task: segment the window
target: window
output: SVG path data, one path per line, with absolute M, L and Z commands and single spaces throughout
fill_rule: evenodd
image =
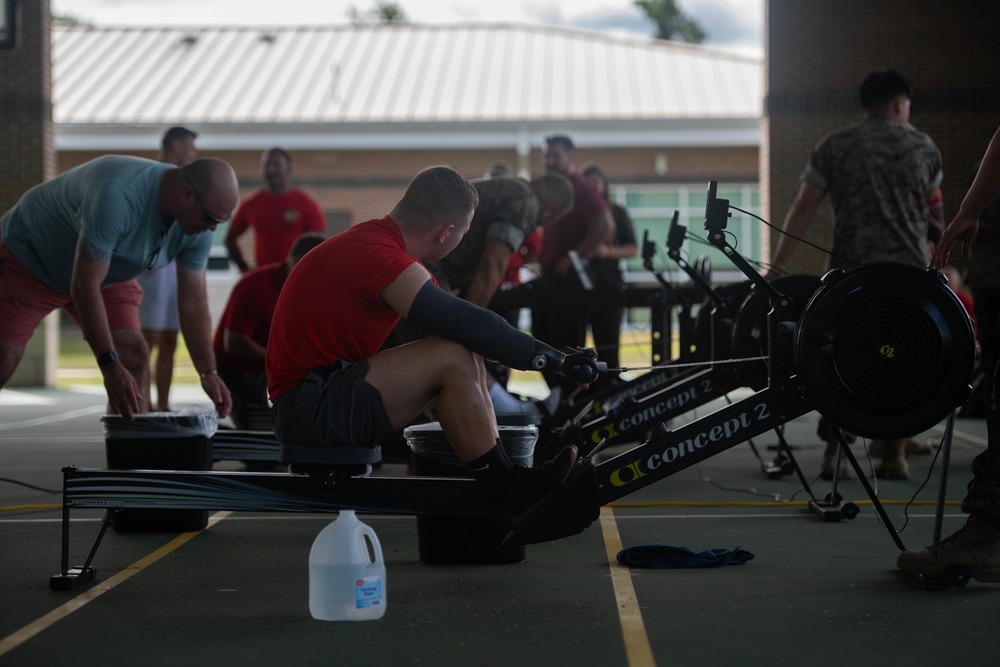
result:
M 611 195 L 614 201 L 627 209 L 632 219 L 640 249 L 640 256 L 627 261 L 628 280 L 632 282 L 654 282 L 654 277 L 642 266 L 641 247 L 644 233 L 648 231 L 650 240 L 656 242 L 657 252 L 654 258 L 654 266 L 673 282 L 684 283 L 689 279 L 666 255 L 666 241 L 671 219 L 675 210 L 679 212 L 679 223 L 687 227 L 689 237 L 695 237 L 702 242 L 690 238 L 685 242 L 683 253 L 687 262 L 692 265 L 703 254 L 711 261 L 713 283 L 721 284 L 743 280 L 744 276 L 721 251 L 708 245 L 704 228 L 704 215 L 707 196 L 707 185 L 684 184 L 666 185 L 613 185 Z M 727 228 L 732 243 L 739 253 L 753 262 L 761 258 L 761 222 L 732 209 Z M 759 184 L 730 184 L 720 183 L 717 187 L 717 197 L 730 200 L 730 205 L 758 214 L 760 205 Z

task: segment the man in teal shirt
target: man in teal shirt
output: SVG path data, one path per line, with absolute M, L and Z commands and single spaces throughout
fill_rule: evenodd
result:
M 181 328 L 203 388 L 223 417 L 231 407 L 230 393 L 218 377 L 211 345 L 211 325 L 204 276 L 213 235 L 205 233 L 230 218 L 238 202 L 238 184 L 232 168 L 222 160 L 203 159 L 178 167 L 134 157 L 106 156 L 90 161 L 26 192 L 0 222 L 0 390 L 7 383 L 23 355 L 25 346 L 37 324 L 50 312 L 62 306 L 77 321 L 96 356 L 108 393 L 110 410 L 130 418 L 143 407 L 142 389 L 148 369 L 148 347 L 140 334 L 137 313 L 142 291 L 133 279 L 142 272 L 161 267 L 176 258 L 178 266 L 178 302 Z

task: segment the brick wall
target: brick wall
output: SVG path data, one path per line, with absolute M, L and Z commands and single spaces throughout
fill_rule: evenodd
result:
M 862 116 L 856 89 L 868 71 L 888 66 L 903 72 L 915 85 L 911 122 L 933 138 L 943 154 L 945 179 L 942 187 L 948 221 L 957 212 L 973 164 L 980 158 L 1000 120 L 1000 43 L 994 34 L 1000 22 L 1000 3 L 966 2 L 941 3 L 936 0 L 840 0 L 833 2 L 790 0 L 766 0 L 766 99 L 760 159 L 762 206 L 766 217 L 780 223 L 799 188 L 799 177 L 815 144 L 827 133 Z M 787 268 L 795 273 L 822 273 L 825 256 L 800 244 Z M 833 220 L 829 203 L 823 205 L 806 238 L 829 248 Z
M 293 151 L 293 181 L 311 193 L 325 211 L 345 212 L 352 223 L 385 215 L 400 198 L 413 175 L 423 168 L 441 164 L 451 166 L 468 178 L 480 177 L 493 162 L 501 160 L 513 166 L 517 164 L 517 153 L 513 149 L 506 151 L 479 150 L 417 151 Z M 609 174 L 612 181 L 625 183 L 688 182 L 706 183 L 712 179 L 733 181 L 756 182 L 759 163 L 757 148 L 751 147 L 602 149 L 580 147 L 577 152 L 578 166 L 582 167 L 591 162 L 598 162 Z M 244 196 L 261 186 L 260 151 L 202 151 L 202 155 L 227 160 L 236 170 Z M 64 152 L 58 154 L 58 170 L 63 171 L 102 154 L 98 152 Z M 536 148 L 530 154 L 530 167 L 534 174 L 542 173 L 542 152 Z M 657 174 L 655 166 L 658 153 L 666 157 L 667 174 Z M 155 149 L 138 155 L 155 159 Z
M 15 48 L 0 50 L 0 157 L 0 216 L 12 206 L 25 190 L 55 175 L 51 93 L 51 72 L 49 52 L 50 9 L 48 0 L 17 3 Z M 57 319 L 57 315 L 44 319 L 27 345 L 20 363 L 8 386 L 51 386 L 55 384 L 55 358 L 58 352 Z
M 18 3 L 17 43 L 14 49 L 0 49 L 0 128 L 0 156 L 0 213 L 11 207 L 25 190 L 53 175 L 55 168 L 52 137 L 51 72 L 49 54 L 50 13 L 48 0 Z

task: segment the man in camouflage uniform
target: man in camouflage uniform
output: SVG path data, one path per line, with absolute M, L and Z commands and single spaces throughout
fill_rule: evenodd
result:
M 573 186 L 567 178 L 558 174 L 546 174 L 527 182 L 519 178 L 502 176 L 473 180 L 472 183 L 479 195 L 479 201 L 468 231 L 454 250 L 438 262 L 425 262 L 425 266 L 443 288 L 481 307 L 486 307 L 501 284 L 511 258 L 526 237 L 536 229 L 558 219 L 571 208 L 573 200 Z M 489 390 L 496 412 L 522 412 L 526 407 L 491 378 L 499 369 L 491 368 Z M 426 334 L 402 319 L 383 346 L 393 347 L 420 339 Z M 552 400 L 558 400 L 558 393 Z
M 573 189 L 568 179 L 558 174 L 546 174 L 527 182 L 515 177 L 501 177 L 471 181 L 480 197 L 470 228 L 456 248 L 439 262 L 428 263 L 427 267 L 442 287 L 483 308 L 489 303 L 502 281 L 511 257 L 525 239 L 537 227 L 557 219 L 571 208 L 573 200 Z
M 941 154 L 930 138 L 909 124 L 912 87 L 900 73 L 890 69 L 869 73 L 859 89 L 865 119 L 831 132 L 819 142 L 803 175 L 800 190 L 785 218 L 781 236 L 767 278 L 783 275 L 785 263 L 810 223 L 828 191 L 835 214 L 834 239 L 828 267 L 846 269 L 869 262 L 892 261 L 926 268 L 931 257 L 928 241 L 936 241 L 943 227 L 940 187 L 943 178 Z M 872 441 L 871 446 L 883 456 L 875 474 L 888 479 L 908 479 L 908 468 L 904 453 L 908 440 Z M 824 477 L 832 477 L 831 463 L 838 446 L 828 423 L 820 422 L 820 436 L 828 442 L 823 463 Z
M 964 527 L 929 548 L 901 552 L 897 560 L 899 569 L 926 575 L 945 575 L 951 565 L 966 566 L 974 579 L 986 582 L 1000 582 L 1000 408 L 996 391 L 997 375 L 994 375 L 994 392 L 991 396 L 987 413 L 988 445 L 986 450 L 975 457 L 972 464 L 973 479 L 968 485 L 967 494 L 962 503 L 962 510 L 970 515 Z M 939 268 L 947 265 L 953 241 L 961 240 L 964 257 L 969 257 L 971 245 L 982 225 L 976 247 L 977 254 L 982 250 L 993 257 L 992 280 L 996 280 L 997 265 L 995 245 L 991 251 L 979 243 L 1000 232 L 1000 219 L 986 217 L 986 210 L 1000 195 L 1000 129 L 994 135 L 974 181 L 962 203 L 958 214 L 943 233 L 934 256 L 933 265 Z M 976 262 L 986 259 L 980 256 Z

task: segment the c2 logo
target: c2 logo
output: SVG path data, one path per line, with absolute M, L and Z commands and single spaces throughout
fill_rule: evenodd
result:
M 879 352 L 882 357 L 889 358 L 893 358 L 895 354 L 895 348 L 888 344 L 886 344 L 881 347 Z

